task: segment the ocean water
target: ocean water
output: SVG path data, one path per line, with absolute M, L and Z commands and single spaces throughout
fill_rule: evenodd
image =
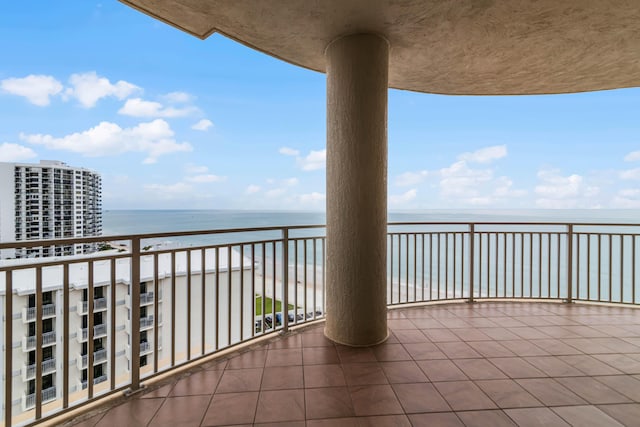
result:
M 316 225 L 325 223 L 326 217 L 323 212 L 257 211 L 233 210 L 106 210 L 103 214 L 103 232 L 105 236 L 137 234 L 144 234 L 180 231 L 301 225 Z M 388 216 L 389 222 L 502 222 L 619 223 L 640 224 L 640 210 L 606 210 L 437 210 L 390 212 Z

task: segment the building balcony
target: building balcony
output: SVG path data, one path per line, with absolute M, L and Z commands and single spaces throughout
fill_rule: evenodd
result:
M 25 382 L 34 378 L 36 373 L 36 364 L 29 365 L 23 365 L 22 370 L 22 377 Z M 42 376 L 52 373 L 56 371 L 56 359 L 52 358 L 42 362 Z
M 140 318 L 140 329 L 141 331 L 151 329 L 154 325 L 154 316 L 152 315 L 148 315 L 148 316 Z M 159 322 L 160 324 L 160 320 L 159 318 Z
M 42 390 L 42 404 L 47 403 L 55 400 L 57 396 L 56 388 L 55 386 Z M 36 401 L 36 397 L 35 393 L 31 394 L 26 394 L 26 392 L 23 396 L 23 409 L 25 410 L 32 409 L 35 405 Z
M 107 336 L 107 326 L 108 325 L 104 324 L 94 326 L 93 331 L 93 339 L 103 338 Z M 88 328 L 78 328 L 77 337 L 78 341 L 82 343 L 83 342 L 87 341 L 88 337 Z
M 36 317 L 36 307 L 25 307 L 22 311 L 22 315 L 23 323 L 28 323 L 34 321 Z M 43 319 L 54 317 L 56 314 L 56 306 L 54 302 L 50 304 L 44 304 L 42 308 L 42 313 Z
M 24 336 L 22 342 L 22 347 L 24 352 L 33 351 L 36 347 L 36 336 Z M 45 347 L 57 344 L 56 343 L 56 334 L 55 330 L 50 332 L 42 333 L 42 346 Z
M 103 297 L 99 298 L 95 298 L 93 301 L 94 306 L 93 309 L 94 313 L 107 310 L 107 299 Z M 77 313 L 80 315 L 86 315 L 88 312 L 88 301 L 79 301 L 77 307 Z
M 94 386 L 98 384 L 106 382 L 108 379 L 107 375 L 101 375 L 101 376 L 94 378 L 93 381 Z M 88 380 L 84 380 L 79 382 L 78 387 L 79 385 L 79 389 L 86 389 L 88 384 Z
M 93 359 L 93 366 L 106 362 L 108 358 L 108 354 L 107 349 L 101 349 L 94 352 Z M 78 369 L 82 370 L 86 368 L 88 363 L 88 355 L 82 355 L 77 359 L 78 363 Z
M 154 301 L 154 293 L 155 292 L 151 291 L 150 292 L 142 293 L 140 295 L 140 305 L 143 306 L 152 304 Z

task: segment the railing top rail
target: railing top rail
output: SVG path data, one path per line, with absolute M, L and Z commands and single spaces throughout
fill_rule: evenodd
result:
M 604 222 L 600 223 L 590 222 L 543 222 L 519 221 L 515 222 L 489 221 L 449 221 L 445 222 L 441 221 L 427 221 L 423 222 L 389 222 L 387 226 L 410 226 L 443 225 L 452 225 L 461 226 L 465 225 L 486 226 L 567 226 L 571 225 L 576 226 L 583 227 L 640 227 L 640 223 L 612 223 Z
M 124 241 L 138 239 L 148 239 L 206 235 L 219 235 L 250 232 L 264 232 L 290 230 L 319 229 L 326 228 L 326 224 L 313 224 L 309 225 L 297 225 L 219 229 L 179 231 L 139 234 L 113 235 L 90 237 L 81 237 L 58 239 L 34 240 L 26 240 L 0 243 L 0 249 L 25 248 L 59 245 L 66 245 L 88 243 L 98 243 L 108 241 Z M 610 223 L 580 222 L 537 222 L 517 221 L 513 222 L 485 221 L 415 221 L 411 222 L 389 222 L 388 227 L 403 226 L 422 226 L 443 225 L 462 226 L 466 225 L 487 226 L 566 226 L 570 225 L 584 227 L 639 227 L 640 223 Z M 98 260 L 95 256 L 87 258 Z M 124 254 L 118 256 L 123 257 L 128 256 Z M 117 255 L 112 255 L 107 258 L 112 258 Z
M 98 243 L 106 241 L 117 241 L 139 239 L 146 239 L 189 236 L 230 234 L 234 233 L 255 232 L 263 232 L 289 230 L 315 229 L 326 228 L 325 224 L 316 224 L 314 225 L 289 225 L 261 227 L 218 229 L 179 231 L 141 234 L 113 235 L 90 237 L 79 237 L 59 239 L 35 240 L 25 240 L 10 242 L 0 243 L 0 249 L 39 247 L 41 246 L 64 245 L 87 243 Z

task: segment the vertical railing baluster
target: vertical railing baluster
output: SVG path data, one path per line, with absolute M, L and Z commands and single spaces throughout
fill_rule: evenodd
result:
M 282 229 L 282 242 L 283 247 L 282 250 L 282 266 L 283 296 L 283 303 L 282 301 L 283 309 L 282 319 L 283 325 L 283 333 L 287 333 L 289 328 L 288 311 L 289 295 L 289 265 L 288 261 L 289 245 L 289 231 L 286 227 Z
M 69 318 L 70 300 L 69 277 L 69 264 L 65 262 L 63 265 L 63 408 L 68 408 L 69 404 L 69 351 L 70 331 Z M 112 310 L 115 310 L 115 305 L 112 301 Z M 115 351 L 112 345 L 112 354 Z M 114 359 L 112 359 L 112 366 L 114 363 Z M 114 260 L 112 260 L 113 265 Z
M 444 282 L 445 288 L 445 299 L 449 299 L 448 287 L 449 265 L 448 247 L 449 245 L 449 233 L 444 233 L 445 246 L 444 250 L 445 256 L 444 266 L 445 272 L 445 278 Z
M 159 372 L 158 361 L 159 343 L 160 339 L 159 334 L 159 305 L 158 301 L 159 297 L 159 255 L 154 252 L 153 261 L 154 265 L 153 280 L 153 306 L 154 318 L 153 323 L 154 347 L 153 364 L 155 373 Z
M 176 253 L 173 249 L 170 253 L 171 271 L 171 367 L 173 367 L 177 364 L 175 363 L 176 353 Z M 216 268 L 216 276 L 218 272 Z M 217 348 L 217 340 L 216 342 L 216 350 Z
M 598 233 L 598 264 L 597 262 L 598 270 L 598 291 L 597 293 L 598 297 L 597 301 L 601 301 L 601 285 L 602 255 L 602 240 L 601 235 L 602 234 Z
M 5 270 L 5 296 L 4 301 L 5 305 L 4 310 L 4 321 L 5 325 L 4 332 L 4 364 L 4 426 L 9 426 L 13 425 L 12 418 L 12 399 L 13 383 L 12 379 L 13 363 L 13 286 L 12 284 L 13 274 L 12 270 Z M 67 365 L 65 372 L 69 369 Z
M 313 245 L 313 249 L 312 253 L 313 259 L 313 306 L 312 308 L 313 312 L 313 319 L 315 320 L 317 316 L 317 258 L 317 242 L 316 238 L 312 238 Z
M 200 298 L 201 302 L 200 306 L 201 314 L 201 322 L 200 326 L 201 332 L 201 354 L 204 355 L 206 354 L 206 302 L 206 250 L 204 247 L 201 251 L 201 283 Z M 240 273 L 242 278 L 243 267 L 242 262 L 242 244 L 241 247 L 241 252 L 240 263 L 241 261 Z M 242 340 L 242 315 L 240 321 L 240 336 Z M 243 300 L 241 295 L 241 306 Z M 241 285 L 241 291 L 243 288 Z M 155 317 L 157 318 L 157 313 Z
M 298 298 L 298 252 L 299 242 L 296 238 L 294 241 L 294 301 L 294 324 L 298 324 L 298 307 L 299 303 Z
M 470 253 L 469 260 L 470 265 L 469 268 L 469 285 L 470 289 L 468 302 L 473 304 L 474 300 L 474 280 L 475 258 L 475 224 L 471 223 L 469 226 L 469 249 Z
M 42 353 L 43 335 L 44 331 L 42 317 L 43 310 L 42 307 L 43 303 L 42 284 L 42 267 L 36 267 L 36 293 L 35 297 L 36 305 L 36 313 L 35 322 L 36 326 L 35 330 L 36 334 L 36 347 L 35 351 L 36 357 L 36 364 L 35 381 L 36 385 L 35 390 L 35 417 L 37 421 L 42 417 L 42 387 L 43 383 L 42 372 Z M 8 379 L 12 378 L 11 374 Z
M 390 252 L 389 259 L 389 281 L 390 281 L 389 285 L 390 291 L 388 297 L 388 303 L 393 305 L 393 286 L 394 258 L 393 254 L 394 242 L 393 234 L 391 232 L 389 235 L 389 242 L 390 247 L 389 252 Z
M 255 245 L 253 242 L 251 245 L 251 297 L 251 302 L 252 300 L 251 306 L 252 318 L 251 316 L 252 322 L 252 329 L 251 327 L 252 332 L 251 337 L 255 336 L 256 328 L 256 320 L 255 322 L 256 312 L 255 307 L 256 303 L 255 282 Z M 215 349 L 217 349 L 217 341 L 216 345 Z M 217 276 L 217 270 L 216 273 Z
M 218 245 L 215 249 L 215 311 L 214 316 L 215 314 L 215 350 L 218 350 L 220 347 L 220 306 L 220 260 L 219 262 L 220 255 L 220 251 Z M 263 285 L 263 294 L 262 298 L 264 301 L 264 282 Z M 264 307 L 262 313 L 264 317 Z M 264 326 L 264 319 L 263 324 Z M 263 277 L 264 280 L 264 274 Z
M 232 275 L 233 271 L 232 266 L 232 248 L 230 244 L 227 247 L 227 297 L 228 301 L 227 318 L 228 329 L 227 332 L 228 336 L 227 343 L 230 346 L 232 343 L 232 308 L 233 304 L 232 295 Z M 275 280 L 275 267 L 274 269 L 274 282 Z M 275 258 L 275 252 L 274 254 L 274 260 Z
M 87 299 L 88 326 L 87 333 L 87 380 L 88 398 L 89 400 L 93 398 L 93 385 L 94 375 L 93 368 L 94 334 L 95 323 L 94 314 L 94 263 L 89 260 L 88 265 Z
M 186 263 L 186 269 L 185 273 L 186 279 L 186 348 L 186 360 L 190 362 L 191 358 L 192 320 L 192 315 L 191 311 L 192 307 L 192 287 L 191 289 L 192 282 L 191 257 L 192 251 L 190 250 L 185 251 Z
M 612 262 L 612 255 L 613 239 L 613 235 L 609 233 L 608 237 L 608 241 L 609 257 L 608 255 L 609 266 L 608 270 L 609 282 L 608 301 L 612 303 L 612 278 L 613 274 L 612 267 L 613 263 Z
M 131 241 L 132 248 L 131 249 L 132 254 L 131 263 L 131 342 L 131 390 L 134 392 L 140 389 L 140 338 L 139 334 L 140 328 L 140 266 L 141 262 L 140 255 L 140 238 L 134 237 Z M 173 299 L 171 304 L 175 304 L 175 299 Z
M 568 223 L 567 228 L 567 297 L 566 302 L 571 303 L 573 298 L 573 225 Z
M 457 256 L 457 252 L 456 248 L 457 244 L 457 233 L 455 232 L 452 234 L 453 238 L 453 299 L 457 298 L 456 297 L 456 291 L 457 261 L 458 257 Z
M 239 248 L 240 252 L 240 264 L 239 268 L 240 284 L 240 342 L 244 341 L 244 244 L 240 244 Z M 203 292 L 202 290 L 203 299 L 204 301 L 204 280 L 203 282 Z M 203 320 L 204 318 L 204 303 L 203 301 Z M 203 327 L 203 337 L 204 335 L 204 325 Z M 204 343 L 204 337 L 203 340 Z
M 622 235 L 619 235 L 620 243 L 620 295 L 619 302 L 624 302 L 623 278 L 624 264 L 624 235 L 620 234 Z
M 581 247 L 582 233 L 575 233 L 576 242 L 576 246 L 575 250 L 576 254 L 576 266 L 575 270 L 576 284 L 575 288 L 576 290 L 576 295 L 579 299 L 580 292 L 580 288 L 581 264 Z
M 591 244 L 591 240 L 592 235 L 589 233 L 587 236 L 587 270 L 586 275 L 587 273 L 587 300 L 590 301 L 591 299 Z
M 413 236 L 414 250 L 413 249 L 414 256 L 414 260 L 413 264 L 414 268 L 413 277 L 413 292 L 414 290 L 413 302 L 417 302 L 417 281 L 418 283 L 417 276 L 417 238 L 418 234 L 414 232 Z

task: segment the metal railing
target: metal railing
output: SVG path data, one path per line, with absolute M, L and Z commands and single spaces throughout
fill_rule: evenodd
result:
M 53 359 L 43 360 L 41 367 L 41 374 L 46 375 L 56 370 L 56 358 L 51 358 Z M 31 364 L 29 365 L 24 365 L 22 370 L 23 374 L 23 380 L 27 381 L 34 378 L 36 373 L 36 364 Z
M 37 344 L 37 336 L 27 336 L 23 338 L 23 351 L 30 351 L 36 348 Z M 56 340 L 56 331 L 51 331 L 42 334 L 41 347 L 55 344 Z
M 56 315 L 56 307 L 54 302 L 49 304 L 44 304 L 42 308 L 43 309 L 42 314 L 42 318 L 48 318 L 52 317 Z M 36 317 L 36 307 L 27 307 L 23 309 L 23 322 L 29 322 L 34 321 Z
M 50 402 L 56 399 L 57 393 L 56 387 L 54 386 L 49 388 L 42 390 L 41 395 L 41 402 L 42 404 Z M 36 403 L 36 392 L 31 394 L 24 394 L 24 400 L 23 404 L 26 410 L 34 407 Z
M 43 316 L 42 285 L 45 274 L 49 285 L 57 282 L 62 306 L 56 324 L 60 330 L 63 360 L 56 375 L 60 404 L 45 414 L 37 392 L 42 390 L 43 366 L 36 366 L 32 419 L 22 424 L 38 422 L 116 392 L 139 390 L 145 381 L 218 352 L 266 335 L 287 331 L 290 327 L 325 317 L 325 226 L 291 226 L 118 236 L 0 244 L 0 249 L 45 247 L 53 245 L 121 242 L 127 250 L 100 252 L 91 255 L 0 264 L 0 284 L 8 295 L 19 280 L 21 289 L 32 287 L 36 298 L 36 318 Z M 487 223 L 393 223 L 388 226 L 387 274 L 389 306 L 435 301 L 517 298 L 638 304 L 640 296 L 636 289 L 640 267 L 640 224 Z M 106 298 L 113 302 L 102 312 L 103 324 L 94 326 L 94 312 L 103 308 L 92 303 L 80 308 L 87 313 L 87 328 L 81 328 L 80 317 L 69 317 L 70 300 L 85 287 L 91 296 L 95 286 L 103 286 Z M 93 368 L 87 370 L 86 388 L 79 394 L 69 383 L 80 374 L 72 371 L 101 361 L 108 361 L 107 370 L 100 378 L 109 384 L 94 390 Z M 26 418 L 13 404 L 11 381 L 4 383 L 5 426 Z M 79 364 L 70 364 L 69 336 L 78 330 L 78 338 L 88 349 Z M 36 321 L 36 333 L 31 343 L 38 361 L 42 358 L 41 345 L 50 339 L 35 340 L 43 325 Z M 21 360 L 15 351 L 6 352 L 5 378 L 11 378 L 14 361 Z M 169 239 L 183 239 L 185 246 L 165 247 L 154 244 Z M 5 298 L 5 319 L 13 319 L 12 298 Z M 12 329 L 5 325 L 4 346 L 11 349 Z M 103 337 L 108 350 L 95 351 L 94 338 Z M 146 317 L 141 317 L 141 305 L 146 305 Z M 125 310 L 117 308 L 123 297 Z M 144 281 L 146 292 L 140 290 Z
M 107 299 L 103 297 L 93 299 L 93 308 L 94 312 L 97 311 L 103 311 L 107 309 Z M 87 314 L 88 310 L 88 301 L 79 301 L 78 304 L 78 310 L 77 308 L 78 314 L 82 315 Z
M 96 350 L 93 354 L 93 365 L 98 364 L 103 362 L 108 359 L 108 354 L 106 349 Z M 87 367 L 88 361 L 89 356 L 85 354 L 86 355 L 81 355 L 79 369 L 83 369 Z

